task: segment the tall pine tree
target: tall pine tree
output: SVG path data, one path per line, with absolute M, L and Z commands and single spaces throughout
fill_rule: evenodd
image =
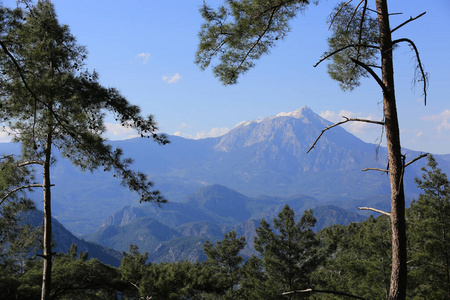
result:
M 368 0 L 361 0 L 354 7 L 351 0 L 338 4 L 330 18 L 330 27 L 333 35 L 329 40 L 330 49 L 319 62 L 329 59 L 334 59 L 329 68 L 330 77 L 340 82 L 341 88 L 350 90 L 359 85 L 360 76 L 372 77 L 380 88 L 383 99 L 383 121 L 378 121 L 355 119 L 348 119 L 338 124 L 350 121 L 360 121 L 382 125 L 386 136 L 388 155 L 388 168 L 384 171 L 389 173 L 391 200 L 392 248 L 392 266 L 389 299 L 405 299 L 407 283 L 407 255 L 405 209 L 405 199 L 403 181 L 405 159 L 401 152 L 400 135 L 395 95 L 394 78 L 393 49 L 401 43 L 406 43 L 413 49 L 417 64 L 415 80 L 423 84 L 424 99 L 426 103 L 427 75 L 423 69 L 417 48 L 413 41 L 407 38 L 393 39 L 392 34 L 403 26 L 423 15 L 411 18 L 394 28 L 390 27 L 390 14 L 388 9 L 387 0 L 375 0 L 371 8 Z M 200 41 L 196 62 L 205 70 L 218 56 L 220 63 L 213 67 L 213 72 L 225 84 L 235 84 L 240 74 L 245 73 L 255 65 L 255 61 L 268 52 L 279 40 L 284 38 L 289 30 L 289 22 L 311 2 L 306 0 L 261 0 L 257 1 L 239 0 L 226 0 L 224 5 L 215 10 L 204 4 L 201 13 L 205 21 L 199 35 Z
M 414 295 L 421 298 L 438 299 L 450 299 L 450 183 L 445 173 L 442 173 L 433 157 L 429 154 L 427 167 L 422 168 L 423 172 L 422 178 L 416 178 L 417 186 L 423 190 L 418 199 L 412 202 L 411 206 L 408 211 L 409 231 L 409 243 L 411 246 L 411 254 L 409 266 L 411 281 L 410 287 Z
M 51 269 L 53 253 L 51 247 L 51 166 L 55 161 L 54 153 L 57 148 L 62 157 L 69 160 L 83 170 L 92 170 L 101 168 L 107 171 L 113 171 L 116 176 L 122 179 L 122 184 L 139 193 L 142 201 L 163 202 L 165 201 L 158 191 L 152 189 L 153 185 L 143 173 L 136 172 L 130 169 L 131 160 L 122 157 L 122 151 L 107 144 L 103 134 L 106 129 L 104 122 L 106 113 L 112 113 L 123 126 L 134 128 L 142 136 L 151 137 L 158 143 L 164 144 L 168 141 L 165 136 L 156 134 L 157 128 L 152 116 L 141 117 L 139 107 L 131 104 L 113 88 L 106 88 L 100 85 L 97 74 L 84 69 L 83 62 L 87 56 L 85 48 L 77 44 L 75 37 L 70 32 L 68 26 L 59 24 L 52 3 L 47 0 L 40 0 L 34 5 L 25 0 L 25 8 L 10 9 L 5 7 L 0 7 L 0 87 L 0 120 L 6 123 L 14 137 L 14 142 L 20 142 L 22 146 L 23 165 L 37 165 L 42 167 L 42 184 L 44 201 L 44 247 L 42 256 L 44 263 L 41 299 L 49 299 L 51 295 Z

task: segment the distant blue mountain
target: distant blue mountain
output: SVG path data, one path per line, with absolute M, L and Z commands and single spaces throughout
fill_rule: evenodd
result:
M 134 159 L 134 167 L 148 174 L 155 183 L 155 187 L 163 192 L 170 202 L 181 202 L 187 196 L 206 186 L 217 184 L 230 188 L 249 197 L 255 198 L 261 195 L 276 197 L 287 197 L 302 194 L 335 205 L 341 201 L 347 203 L 357 199 L 389 194 L 389 181 L 387 176 L 375 171 L 361 172 L 364 167 L 386 168 L 387 163 L 386 150 L 360 140 L 340 127 L 336 127 L 326 132 L 315 147 L 309 154 L 305 153 L 323 129 L 331 123 L 313 112 L 310 108 L 304 107 L 293 112 L 280 114 L 260 120 L 242 123 L 223 136 L 197 140 L 186 139 L 170 135 L 171 144 L 161 146 L 146 139 L 134 139 L 110 142 L 114 146 L 120 146 L 124 151 L 125 155 Z M 52 180 L 55 185 L 53 189 L 53 206 L 54 216 L 75 234 L 83 234 L 94 231 L 101 225 L 102 221 L 125 206 L 138 205 L 137 196 L 118 184 L 120 182 L 109 173 L 97 171 L 92 174 L 82 172 L 71 165 L 68 161 L 59 159 L 53 169 Z M 418 193 L 413 178 L 421 175 L 420 168 L 427 163 L 424 159 L 408 167 L 405 174 L 405 189 L 410 198 Z M 450 160 L 447 156 L 436 156 L 441 168 L 445 171 L 450 171 Z M 0 152 L 7 153 L 18 150 L 9 144 L 2 144 L 0 148 Z M 421 153 L 403 149 L 408 161 Z M 230 213 L 225 206 L 219 210 L 222 218 Z M 241 207 L 241 220 L 248 215 L 247 207 Z M 43 195 L 39 190 L 33 197 L 39 202 Z
M 242 254 L 248 256 L 255 254 L 254 243 L 255 231 L 262 218 L 270 222 L 275 218 L 286 203 L 295 211 L 297 219 L 302 217 L 304 210 L 312 208 L 317 221 L 314 231 L 318 231 L 328 226 L 335 224 L 347 225 L 351 222 L 360 222 L 366 218 L 353 212 L 331 205 L 323 205 L 317 200 L 308 196 L 300 196 L 288 198 L 273 197 L 251 198 L 220 185 L 212 185 L 200 189 L 187 197 L 182 203 L 169 203 L 159 210 L 149 205 L 134 207 L 126 207 L 107 219 L 95 233 L 85 236 L 86 240 L 121 251 L 127 251 L 130 244 L 137 245 L 142 252 L 148 252 L 150 261 L 201 260 L 207 258 L 203 252 L 203 244 L 207 239 L 213 242 L 223 239 L 225 233 L 233 230 L 240 236 L 244 236 L 248 244 Z

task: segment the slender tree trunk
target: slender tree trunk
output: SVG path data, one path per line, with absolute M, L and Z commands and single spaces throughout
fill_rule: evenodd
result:
M 406 240 L 405 201 L 403 182 L 403 161 L 401 153 L 401 149 L 399 127 L 396 106 L 394 84 L 394 75 L 392 49 L 393 45 L 391 35 L 389 21 L 389 15 L 386 0 L 376 0 L 380 35 L 380 43 L 382 74 L 382 80 L 386 88 L 383 95 L 385 126 L 388 154 L 391 200 L 392 253 L 392 267 L 389 299 L 406 299 L 406 294 L 407 272 L 406 263 L 407 259 Z
M 44 206 L 44 234 L 43 257 L 43 275 L 41 295 L 41 300 L 46 300 L 50 299 L 51 281 L 52 257 L 53 256 L 52 249 L 52 231 L 51 208 L 51 193 L 50 170 L 50 165 L 52 141 L 52 126 L 53 125 L 49 124 L 47 130 L 47 137 L 45 149 L 45 155 L 43 169 L 43 184 Z

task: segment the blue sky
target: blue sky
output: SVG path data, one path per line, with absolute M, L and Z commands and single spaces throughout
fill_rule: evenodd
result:
M 341 120 L 340 116 L 368 118 L 380 120 L 382 116 L 381 90 L 372 79 L 364 79 L 360 87 L 351 92 L 342 92 L 337 83 L 329 78 L 326 69 L 326 63 L 313 67 L 327 48 L 328 33 L 326 18 L 338 1 L 322 0 L 318 6 L 312 5 L 291 23 L 292 29 L 288 36 L 259 61 L 256 66 L 242 77 L 237 85 L 224 87 L 213 75 L 210 69 L 202 71 L 194 63 L 198 41 L 197 37 L 202 21 L 198 10 L 202 4 L 203 0 L 130 0 L 126 1 L 110 0 L 53 0 L 60 22 L 68 25 L 80 44 L 85 45 L 89 52 L 87 68 L 98 71 L 102 84 L 117 88 L 131 102 L 142 107 L 143 114 L 154 114 L 161 131 L 186 137 L 199 138 L 223 134 L 240 122 L 257 119 L 295 110 L 306 105 L 332 122 Z M 396 90 L 401 131 L 402 145 L 411 149 L 441 154 L 450 152 L 450 98 L 448 90 L 450 85 L 450 59 L 447 52 L 450 47 L 450 0 L 414 0 L 406 1 L 390 0 L 389 4 L 390 12 L 404 12 L 391 17 L 391 25 L 395 26 L 425 11 L 426 15 L 396 31 L 393 38 L 406 37 L 412 39 L 418 47 L 426 70 L 430 75 L 427 107 L 421 99 L 421 86 L 412 86 L 414 71 L 413 54 L 405 43 L 394 52 Z M 376 142 L 382 131 L 377 125 L 354 123 L 344 127 L 366 142 Z M 111 122 L 109 137 L 113 139 L 121 139 L 133 136 L 132 132 L 126 131 Z M 15 1 L 2 1 L 6 6 L 15 6 Z M 216 7 L 221 1 L 206 1 Z M 374 1 L 370 0 L 369 5 L 374 6 Z

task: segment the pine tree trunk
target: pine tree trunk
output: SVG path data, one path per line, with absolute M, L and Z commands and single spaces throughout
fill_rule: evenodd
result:
M 389 299 L 406 299 L 406 294 L 407 272 L 406 263 L 407 259 L 406 242 L 405 199 L 403 184 L 403 162 L 401 152 L 400 137 L 398 120 L 396 106 L 394 86 L 394 74 L 392 52 L 392 41 L 389 22 L 389 15 L 386 0 L 377 0 L 376 3 L 377 8 L 380 33 L 380 45 L 382 73 L 382 80 L 386 88 L 383 95 L 385 126 L 388 154 L 391 200 L 392 253 L 392 267 Z
M 47 130 L 47 137 L 45 149 L 45 154 L 43 170 L 43 179 L 44 213 L 44 234 L 43 257 L 43 276 L 41 294 L 41 300 L 46 300 L 50 299 L 51 281 L 52 257 L 52 236 L 51 203 L 51 193 L 50 170 L 51 149 L 52 143 L 52 126 L 50 123 Z

